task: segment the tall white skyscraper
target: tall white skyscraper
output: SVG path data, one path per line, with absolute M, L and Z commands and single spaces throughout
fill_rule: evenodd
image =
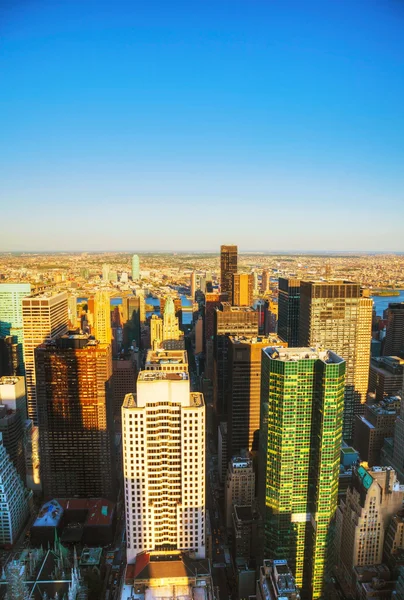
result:
M 24 349 L 24 354 L 26 378 L 27 403 L 28 407 L 28 418 L 33 420 L 34 424 L 38 425 L 37 413 L 36 390 L 35 357 L 35 348 L 46 341 L 54 338 L 67 332 L 68 328 L 68 296 L 66 292 L 55 293 L 55 291 L 29 295 L 22 300 Z
M 140 265 L 139 256 L 135 254 L 132 258 L 132 280 L 134 281 L 138 281 L 140 276 Z
M 205 405 L 202 393 L 190 392 L 189 373 L 155 370 L 140 372 L 137 383 L 137 395 L 129 394 L 125 397 L 122 412 L 126 520 L 127 534 L 127 560 L 129 564 L 135 562 L 137 554 L 144 551 L 179 550 L 194 552 L 196 558 L 205 558 Z

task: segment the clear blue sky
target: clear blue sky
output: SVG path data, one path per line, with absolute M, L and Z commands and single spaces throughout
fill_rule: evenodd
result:
M 249 0 L 123 1 L 84 0 L 3 0 L 0 4 L 0 250 L 218 249 L 220 243 L 237 243 L 241 250 L 404 250 L 404 3 L 399 0 Z

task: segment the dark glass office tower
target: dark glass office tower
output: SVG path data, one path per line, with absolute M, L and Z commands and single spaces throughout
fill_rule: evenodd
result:
M 300 294 L 300 280 L 293 278 L 279 278 L 278 318 L 278 334 L 282 341 L 286 342 L 290 348 L 299 346 L 299 316 Z
M 215 412 L 218 420 L 227 420 L 227 402 L 228 380 L 228 346 L 227 339 L 230 335 L 237 336 L 254 336 L 258 335 L 258 313 L 249 307 L 233 307 L 227 302 L 223 302 L 215 311 L 214 350 L 213 377 L 214 405 Z
M 384 356 L 399 356 L 404 357 L 404 302 L 399 303 L 390 303 L 387 312 L 387 328 L 384 349 Z
M 114 436 L 111 388 L 112 366 L 111 345 L 98 342 L 86 335 L 64 335 L 39 346 L 35 352 L 38 415 L 40 438 L 41 475 L 45 497 L 103 497 L 115 499 L 117 491 L 114 452 Z
M 237 255 L 238 249 L 236 245 L 221 245 L 221 259 L 220 263 L 221 271 L 221 290 L 222 294 L 226 294 L 226 300 L 230 302 L 232 301 L 233 289 L 233 274 L 237 273 Z

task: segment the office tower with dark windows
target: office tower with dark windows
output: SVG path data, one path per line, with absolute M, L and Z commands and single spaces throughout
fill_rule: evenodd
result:
M 238 256 L 238 249 L 236 245 L 222 245 L 220 259 L 221 293 L 225 295 L 226 301 L 232 302 L 233 286 L 233 274 L 237 274 Z
M 11 336 L 13 344 L 16 344 L 16 355 L 12 363 L 12 373 L 3 373 L 11 375 L 24 375 L 23 342 L 23 322 L 22 299 L 31 293 L 31 283 L 2 283 L 0 286 L 0 338 Z
M 387 356 L 400 356 L 404 358 L 404 302 L 399 303 L 390 303 L 387 310 L 387 320 L 386 335 L 383 354 Z
M 196 558 L 205 558 L 205 406 L 202 393 L 190 392 L 189 373 L 185 370 L 177 372 L 178 364 L 156 361 L 155 369 L 140 372 L 137 383 L 137 393 L 126 395 L 122 410 L 123 447 L 125 492 L 127 563 L 132 565 L 140 553 L 154 551 L 181 551 L 194 553 Z M 175 362 L 176 351 L 167 351 L 168 355 L 172 352 Z
M 311 348 L 292 348 L 270 347 L 263 350 L 262 367 L 260 448 L 260 480 L 259 493 L 261 510 L 265 523 L 265 557 L 289 560 L 298 587 L 304 589 L 304 597 L 315 599 L 322 597 L 331 524 L 337 507 L 337 503 L 345 380 L 345 361 L 333 352 L 328 350 L 317 351 Z
M 60 335 L 67 333 L 69 320 L 68 317 L 68 296 L 66 292 L 54 293 L 56 292 L 43 292 L 25 297 L 22 301 L 24 349 L 24 355 L 26 379 L 26 385 L 28 412 L 28 418 L 32 420 L 34 425 L 38 425 L 36 392 L 35 350 L 38 346 L 48 340 L 54 339 Z
M 45 497 L 98 497 L 115 498 L 117 491 L 115 478 L 113 413 L 111 384 L 112 372 L 112 360 L 111 345 L 98 342 L 86 335 L 76 334 L 61 336 L 38 347 L 35 353 L 38 413 L 40 438 L 41 473 Z
M 228 377 L 228 342 L 227 338 L 232 335 L 237 336 L 253 336 L 258 335 L 258 313 L 249 307 L 233 307 L 229 302 L 222 302 L 220 306 L 215 311 L 215 321 L 213 379 L 214 405 L 215 412 L 218 420 L 227 420 L 227 399 Z
M 232 277 L 232 304 L 235 306 L 252 306 L 253 302 L 253 294 L 254 278 L 253 274 L 239 274 L 235 273 Z
M 319 346 L 332 349 L 346 361 L 346 382 L 343 431 L 343 439 L 352 440 L 355 414 L 363 414 L 368 390 L 372 317 L 373 300 L 369 297 L 363 297 L 360 285 L 351 281 L 300 281 L 300 298 L 299 337 L 301 346 Z
M 404 358 L 400 358 L 395 356 L 383 356 L 381 357 L 371 358 L 370 365 L 369 384 L 368 391 L 373 394 L 376 402 L 380 402 L 385 398 L 389 396 L 400 394 L 403 388 L 404 380 Z
M 291 347 L 299 347 L 299 324 L 300 302 L 300 280 L 295 278 L 287 278 L 279 277 L 279 284 L 278 309 L 278 336 Z
M 240 454 L 242 450 L 257 451 L 260 422 L 260 395 L 262 350 L 269 346 L 288 346 L 274 334 L 262 337 L 256 336 L 231 336 L 227 337 L 228 349 L 228 383 L 227 387 L 228 429 L 227 445 L 229 458 Z

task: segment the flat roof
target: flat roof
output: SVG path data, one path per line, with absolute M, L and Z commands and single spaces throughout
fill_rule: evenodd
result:
M 237 344 L 252 344 L 250 345 L 258 344 L 270 346 L 285 345 L 287 344 L 281 340 L 276 333 L 269 333 L 271 334 L 260 336 L 256 335 L 252 336 L 248 336 L 240 335 L 242 336 L 234 335 L 230 335 L 229 339 L 232 343 Z
M 149 370 L 139 372 L 138 381 L 143 382 L 154 382 L 160 380 L 175 380 L 173 381 L 188 380 L 190 375 L 185 371 L 179 372 L 155 371 Z
M 269 358 L 286 362 L 288 361 L 311 360 L 320 360 L 328 364 L 341 364 L 345 360 L 330 350 L 319 348 L 308 347 L 292 348 L 288 348 L 277 346 L 275 347 L 268 347 L 263 350 Z

